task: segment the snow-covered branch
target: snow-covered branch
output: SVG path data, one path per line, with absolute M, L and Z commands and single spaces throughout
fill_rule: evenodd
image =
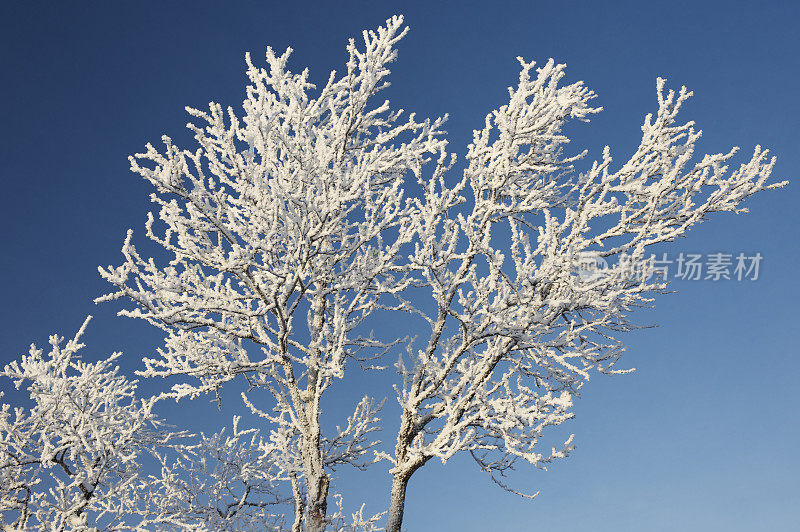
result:
M 610 149 L 606 146 L 602 159 L 580 174 L 575 167 L 587 152 L 565 157 L 564 122 L 571 117 L 583 121 L 601 109 L 588 106 L 594 94 L 580 83 L 558 87 L 565 68 L 550 61 L 532 73 L 534 64 L 520 60 L 522 67 L 517 87 L 509 89 L 509 103 L 487 115 L 484 128 L 474 134 L 462 180 L 449 187 L 439 175 L 429 181 L 419 202 L 418 239 L 410 259 L 416 285 L 429 288 L 432 301 L 397 299 L 425 319 L 431 329 L 426 344 L 398 361 L 403 386 L 397 387 L 402 416 L 392 467 L 394 477 L 388 531 L 399 531 L 406 486 L 411 475 L 434 456 L 446 461 L 457 452 L 469 451 L 481 467 L 506 489 L 517 492 L 499 479 L 520 458 L 538 467 L 571 452 L 573 436 L 546 455 L 534 450 L 545 427 L 558 425 L 571 418 L 572 401 L 593 371 L 612 374 L 624 348 L 618 334 L 635 328 L 628 316 L 634 308 L 649 305 L 666 284 L 647 275 L 631 276 L 626 266 L 632 260 L 648 266 L 645 252 L 650 246 L 675 240 L 711 213 L 722 211 L 744 212 L 741 202 L 752 194 L 786 184 L 766 184 L 775 160 L 759 147 L 738 169 L 729 172 L 727 163 L 737 151 L 703 156 L 695 163 L 695 144 L 700 137 L 691 123 L 678 124 L 677 113 L 691 93 L 686 90 L 664 92 L 664 79 L 657 82 L 658 113 L 645 117 L 640 147 L 616 172 L 611 169 Z M 581 266 L 586 257 L 619 261 L 598 275 L 582 276 Z
M 203 530 L 250 530 L 283 531 L 287 529 L 284 516 L 287 512 L 290 472 L 283 470 L 279 446 L 262 441 L 256 429 L 239 429 L 240 417 L 234 417 L 232 434 L 226 436 L 223 430 L 210 436 L 200 435 L 199 441 L 160 455 L 161 473 L 144 479 L 142 487 L 143 498 L 138 505 L 146 511 L 149 519 L 158 529 Z
M 401 17 L 393 17 L 377 30 L 364 32 L 362 47 L 350 40 L 345 73 L 332 72 L 319 91 L 308 80 L 308 70 L 295 74 L 286 69 L 291 49 L 280 55 L 267 48 L 265 69 L 247 59 L 249 80 L 242 116 L 213 102 L 208 110 L 186 109 L 196 122 L 188 124 L 198 146 L 195 150 L 181 149 L 166 135 L 162 151 L 148 144 L 144 152 L 131 157 L 131 169 L 155 187 L 151 198 L 160 210 L 147 218 L 146 235 L 170 254 L 167 264 L 139 255 L 129 231 L 123 247 L 124 264 L 99 270 L 116 289 L 97 301 L 124 299 L 134 303 L 119 314 L 146 320 L 165 331 L 166 342 L 158 357 L 145 359 L 144 377 L 185 375 L 198 379 L 172 387 L 175 399 L 215 391 L 238 375 L 245 375 L 254 388 L 266 389 L 283 411 L 277 416 L 291 424 L 298 437 L 307 496 L 307 530 L 323 529 L 329 480 L 325 469 L 337 463 L 362 463 L 359 458 L 370 445 L 360 421 L 332 439 L 321 435 L 319 412 L 320 397 L 333 381 L 342 377 L 348 358 L 378 356 L 391 346 L 359 333 L 382 299 L 409 286 L 399 253 L 415 238 L 416 207 L 404 195 L 403 182 L 408 173 L 420 179 L 423 164 L 443 150 L 442 119 L 421 121 L 390 109 L 388 101 L 375 102 L 374 95 L 387 86 L 388 65 L 396 58 L 396 44 L 406 33 Z M 259 416 L 272 410 L 246 401 Z
M 621 334 L 636 328 L 630 315 L 667 288 L 663 279 L 631 274 L 626 265 L 634 260 L 648 268 L 647 251 L 678 238 L 715 211 L 744 212 L 743 199 L 783 184 L 767 184 L 775 160 L 759 147 L 738 168 L 730 168 L 737 151 L 699 156 L 696 147 L 701 135 L 692 122 L 680 123 L 678 114 L 691 92 L 666 90 L 664 80 L 657 79 L 657 111 L 644 119 L 640 144 L 627 160 L 615 165 L 608 146 L 599 160 L 585 164 L 586 151 L 569 152 L 568 122 L 586 122 L 602 108 L 590 106 L 596 95 L 581 82 L 564 85 L 565 66 L 551 60 L 539 67 L 520 58 L 520 73 L 506 104 L 488 114 L 468 147 L 462 177 L 451 177 L 456 158 L 447 152 L 442 119 L 420 120 L 373 98 L 385 87 L 398 42 L 405 34 L 402 17 L 393 17 L 377 30 L 364 32 L 362 45 L 349 41 L 344 72 L 331 72 L 322 88 L 312 86 L 307 69 L 297 74 L 287 70 L 291 49 L 280 55 L 267 48 L 265 69 L 247 57 L 248 86 L 242 114 L 213 102 L 207 110 L 188 109 L 196 147 L 180 148 L 170 137 L 130 158 L 132 171 L 151 184 L 156 211 L 148 216 L 145 232 L 167 255 L 147 258 L 136 249 L 130 230 L 122 246 L 123 264 L 99 269 L 114 290 L 96 301 L 123 300 L 129 304 L 119 314 L 145 320 L 164 331 L 165 341 L 157 356 L 145 359 L 144 377 L 190 377 L 163 395 L 178 399 L 219 392 L 233 378 L 247 381 L 244 404 L 264 422 L 265 479 L 290 484 L 295 516 L 292 531 L 322 532 L 343 514 L 328 512 L 331 468 L 344 464 L 365 468 L 374 456 L 390 460 L 393 479 L 387 531 L 400 532 L 407 481 L 430 459 L 446 460 L 465 451 L 502 487 L 515 491 L 502 477 L 521 461 L 538 468 L 568 455 L 574 448 L 572 435 L 543 453 L 539 448 L 545 432 L 571 418 L 573 402 L 592 375 L 623 373 L 617 366 L 624 349 Z M 393 456 L 375 447 L 379 407 L 366 396 L 334 434 L 323 434 L 320 418 L 323 394 L 342 378 L 350 360 L 362 362 L 397 356 L 397 396 L 402 412 Z M 408 330 L 378 339 L 371 329 L 376 321 L 400 313 L 419 317 L 424 328 L 413 344 Z M 251 494 L 234 490 L 204 506 L 222 516 L 242 515 Z M 609 261 L 611 267 L 595 275 L 584 275 L 586 259 Z M 378 521 L 356 514 L 353 526 L 369 529 Z
M 77 334 L 63 345 L 64 338 L 54 335 L 50 337 L 51 350 L 47 354 L 32 345 L 29 354 L 5 366 L 0 375 L 12 379 L 18 390 L 24 383 L 33 405 L 28 409 L 4 404 L 0 408 L 0 523 L 21 530 L 53 530 L 80 529 L 89 526 L 105 530 L 131 530 L 138 526 L 136 505 L 140 456 L 170 444 L 170 440 L 182 434 L 166 432 L 152 410 L 155 400 L 140 400 L 135 397 L 136 383 L 122 376 L 114 363 L 121 353 L 115 353 L 106 359 L 93 363 L 83 361 L 77 352 L 85 345 L 79 342 L 88 323 L 88 317 Z

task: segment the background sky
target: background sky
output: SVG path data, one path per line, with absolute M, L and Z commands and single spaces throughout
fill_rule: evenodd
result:
M 550 57 L 567 64 L 567 83 L 581 79 L 600 96 L 594 101 L 606 109 L 589 124 L 573 127 L 575 151 L 587 147 L 592 161 L 608 143 L 618 163 L 633 153 L 644 114 L 656 111 L 655 78 L 663 75 L 673 89 L 685 84 L 696 93 L 682 113 L 706 132 L 699 149 L 714 153 L 738 144 L 746 155 L 759 143 L 779 155 L 773 178 L 796 180 L 800 174 L 798 68 L 800 4 L 789 2 L 525 2 L 225 2 L 5 2 L 1 12 L 0 227 L 0 363 L 19 357 L 33 340 L 41 347 L 52 331 L 71 336 L 89 312 L 96 316 L 86 335 L 85 357 L 93 360 L 116 350 L 124 351 L 123 369 L 130 374 L 160 345 L 161 337 L 145 324 L 115 316 L 116 304 L 94 305 L 91 300 L 109 290 L 96 272 L 97 265 L 120 264 L 124 232 L 132 226 L 142 244 L 150 186 L 129 172 L 127 157 L 164 133 L 184 142 L 185 105 L 204 108 L 210 100 L 239 108 L 244 95 L 244 51 L 259 61 L 267 44 L 278 50 L 293 46 L 292 69 L 311 68 L 312 80 L 323 81 L 331 69 L 343 69 L 347 39 L 379 25 L 393 13 L 404 13 L 412 32 L 401 42 L 388 96 L 394 105 L 429 117 L 449 113 L 450 147 L 460 155 L 486 113 L 503 103 L 518 74 L 517 54 L 543 63 Z M 797 346 L 799 188 L 794 184 L 749 200 L 750 215 L 718 215 L 669 248 L 669 253 L 760 253 L 764 257 L 758 281 L 676 281 L 677 294 L 660 297 L 656 309 L 641 313 L 636 321 L 660 326 L 628 335 L 627 365 L 638 369 L 633 375 L 592 379 L 576 407 L 577 416 L 565 429 L 576 434 L 577 452 L 546 472 L 525 470 L 515 477 L 517 488 L 542 491 L 533 503 L 505 493 L 465 459 L 429 464 L 413 477 L 405 512 L 409 531 L 594 530 L 788 530 L 800 526 Z M 363 477 L 343 473 L 339 481 L 350 507 L 363 501 L 375 513 L 385 507 L 390 477 L 382 464 Z M 219 417 L 205 400 L 162 408 L 167 419 L 211 431 L 241 406 L 232 393 Z M 391 389 L 369 390 L 390 397 L 384 438 L 391 443 L 396 420 Z M 330 412 L 345 411 L 351 401 L 333 390 Z M 164 383 L 144 382 L 142 391 L 155 394 Z

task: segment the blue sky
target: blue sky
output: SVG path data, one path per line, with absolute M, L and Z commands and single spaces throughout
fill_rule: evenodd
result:
M 518 72 L 517 54 L 541 63 L 552 57 L 567 64 L 567 81 L 585 80 L 606 111 L 574 131 L 575 149 L 587 147 L 593 159 L 607 143 L 619 162 L 635 148 L 644 114 L 655 111 L 655 78 L 662 75 L 674 89 L 685 83 L 696 94 L 682 113 L 706 132 L 699 149 L 713 153 L 738 144 L 746 155 L 758 143 L 778 154 L 774 179 L 797 178 L 800 102 L 797 97 L 800 5 L 788 2 L 524 2 L 320 2 L 316 3 L 216 2 L 57 3 L 20 2 L 3 6 L 0 59 L 3 75 L 0 155 L 2 251 L 0 255 L 0 361 L 8 362 L 55 331 L 70 335 L 89 313 L 96 316 L 86 335 L 88 357 L 124 350 L 123 368 L 130 373 L 160 344 L 160 336 L 143 323 L 115 317 L 115 304 L 93 305 L 92 299 L 108 290 L 95 270 L 98 265 L 119 264 L 122 239 L 130 226 L 142 237 L 150 187 L 128 171 L 127 156 L 164 133 L 186 140 L 184 105 L 203 107 L 211 100 L 238 107 L 244 96 L 244 51 L 259 59 L 265 46 L 294 48 L 292 68 L 310 67 L 313 81 L 344 65 L 346 40 L 400 12 L 411 27 L 392 71 L 391 103 L 425 117 L 449 113 L 450 147 L 460 154 L 487 112 L 502 104 Z M 750 215 L 718 215 L 669 248 L 669 253 L 760 253 L 764 256 L 758 281 L 675 281 L 679 293 L 660 297 L 656 309 L 640 313 L 637 321 L 660 326 L 628 335 L 627 365 L 638 368 L 633 375 L 591 380 L 567 429 L 576 433 L 577 452 L 548 471 L 524 471 L 516 477 L 518 487 L 542 492 L 533 503 L 503 493 L 466 460 L 426 466 L 411 480 L 406 522 L 410 531 L 561 530 L 787 530 L 800 525 L 798 437 L 797 327 L 799 194 L 795 184 L 749 200 Z M 386 470 L 379 466 L 365 476 L 342 475 L 347 503 L 366 501 L 368 511 L 383 508 L 390 480 Z M 206 430 L 212 428 L 211 406 L 201 402 L 163 409 L 168 418 L 178 412 Z M 240 407 L 233 394 L 223 407 L 225 417 Z M 385 439 L 390 440 L 395 421 L 389 410 Z M 160 383 L 145 382 L 144 391 L 156 392 Z

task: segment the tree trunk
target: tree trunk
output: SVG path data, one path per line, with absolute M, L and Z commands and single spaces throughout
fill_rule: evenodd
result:
M 406 495 L 406 488 L 411 475 L 395 475 L 393 479 L 390 495 L 390 500 L 386 532 L 400 532 L 403 520 L 405 499 Z
M 327 499 L 329 484 L 329 477 L 323 472 L 315 478 L 309 479 L 306 508 L 307 513 L 306 528 L 306 532 L 324 532 L 326 528 Z

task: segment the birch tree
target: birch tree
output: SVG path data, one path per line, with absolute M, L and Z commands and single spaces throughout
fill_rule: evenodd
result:
M 463 175 L 454 177 L 455 155 L 448 153 L 441 119 L 421 121 L 372 98 L 385 87 L 397 42 L 407 33 L 399 16 L 364 34 L 362 47 L 351 40 L 344 74 L 332 73 L 319 91 L 309 81 L 308 70 L 293 75 L 286 67 L 291 49 L 279 56 L 267 48 L 265 71 L 247 59 L 249 81 L 242 117 L 214 102 L 207 111 L 188 108 L 197 149 L 182 149 L 165 135 L 160 150 L 151 145 L 130 159 L 132 170 L 153 185 L 158 213 L 147 216 L 146 235 L 168 253 L 163 261 L 139 255 L 130 230 L 123 245 L 123 265 L 99 270 L 116 289 L 97 301 L 122 300 L 132 303 L 119 314 L 145 320 L 164 331 L 166 341 L 157 358 L 147 358 L 142 376 L 191 378 L 164 394 L 177 399 L 221 392 L 226 382 L 239 377 L 249 384 L 242 401 L 275 435 L 294 503 L 293 531 L 319 532 L 337 523 L 343 512 L 329 513 L 330 471 L 341 464 L 363 468 L 380 459 L 390 460 L 392 480 L 387 530 L 399 532 L 410 477 L 433 457 L 445 461 L 466 451 L 492 479 L 510 492 L 534 496 L 510 486 L 504 476 L 521 462 L 541 468 L 573 451 L 573 437 L 545 452 L 538 445 L 545 431 L 572 418 L 572 403 L 592 374 L 623 373 L 616 365 L 624 350 L 620 334 L 635 328 L 630 311 L 650 304 L 667 283 L 648 275 L 650 249 L 679 237 L 714 211 L 744 212 L 741 202 L 755 192 L 784 185 L 766 183 L 775 161 L 760 147 L 734 171 L 728 168 L 737 151 L 698 157 L 694 148 L 701 135 L 691 122 L 679 123 L 676 115 L 691 92 L 666 90 L 664 79 L 657 80 L 657 112 L 644 118 L 642 139 L 634 154 L 615 169 L 608 146 L 598 161 L 583 165 L 586 151 L 569 155 L 564 126 L 570 120 L 586 122 L 602 109 L 590 106 L 595 94 L 580 82 L 561 86 L 565 66 L 551 61 L 540 67 L 522 60 L 518 85 L 509 89 L 509 103 L 490 113 L 468 147 Z M 379 403 L 366 396 L 336 434 L 322 434 L 320 399 L 355 361 L 373 360 L 397 360 L 400 420 L 393 454 L 379 449 L 372 435 L 379 425 Z M 425 334 L 413 344 L 404 331 L 385 339 L 368 332 L 378 315 L 412 314 L 422 319 Z M 610 268 L 587 276 L 581 268 L 588 261 L 610 261 Z M 377 520 L 357 515 L 358 526 L 376 527 Z M 637 276 L 628 271 L 632 262 L 641 265 Z

